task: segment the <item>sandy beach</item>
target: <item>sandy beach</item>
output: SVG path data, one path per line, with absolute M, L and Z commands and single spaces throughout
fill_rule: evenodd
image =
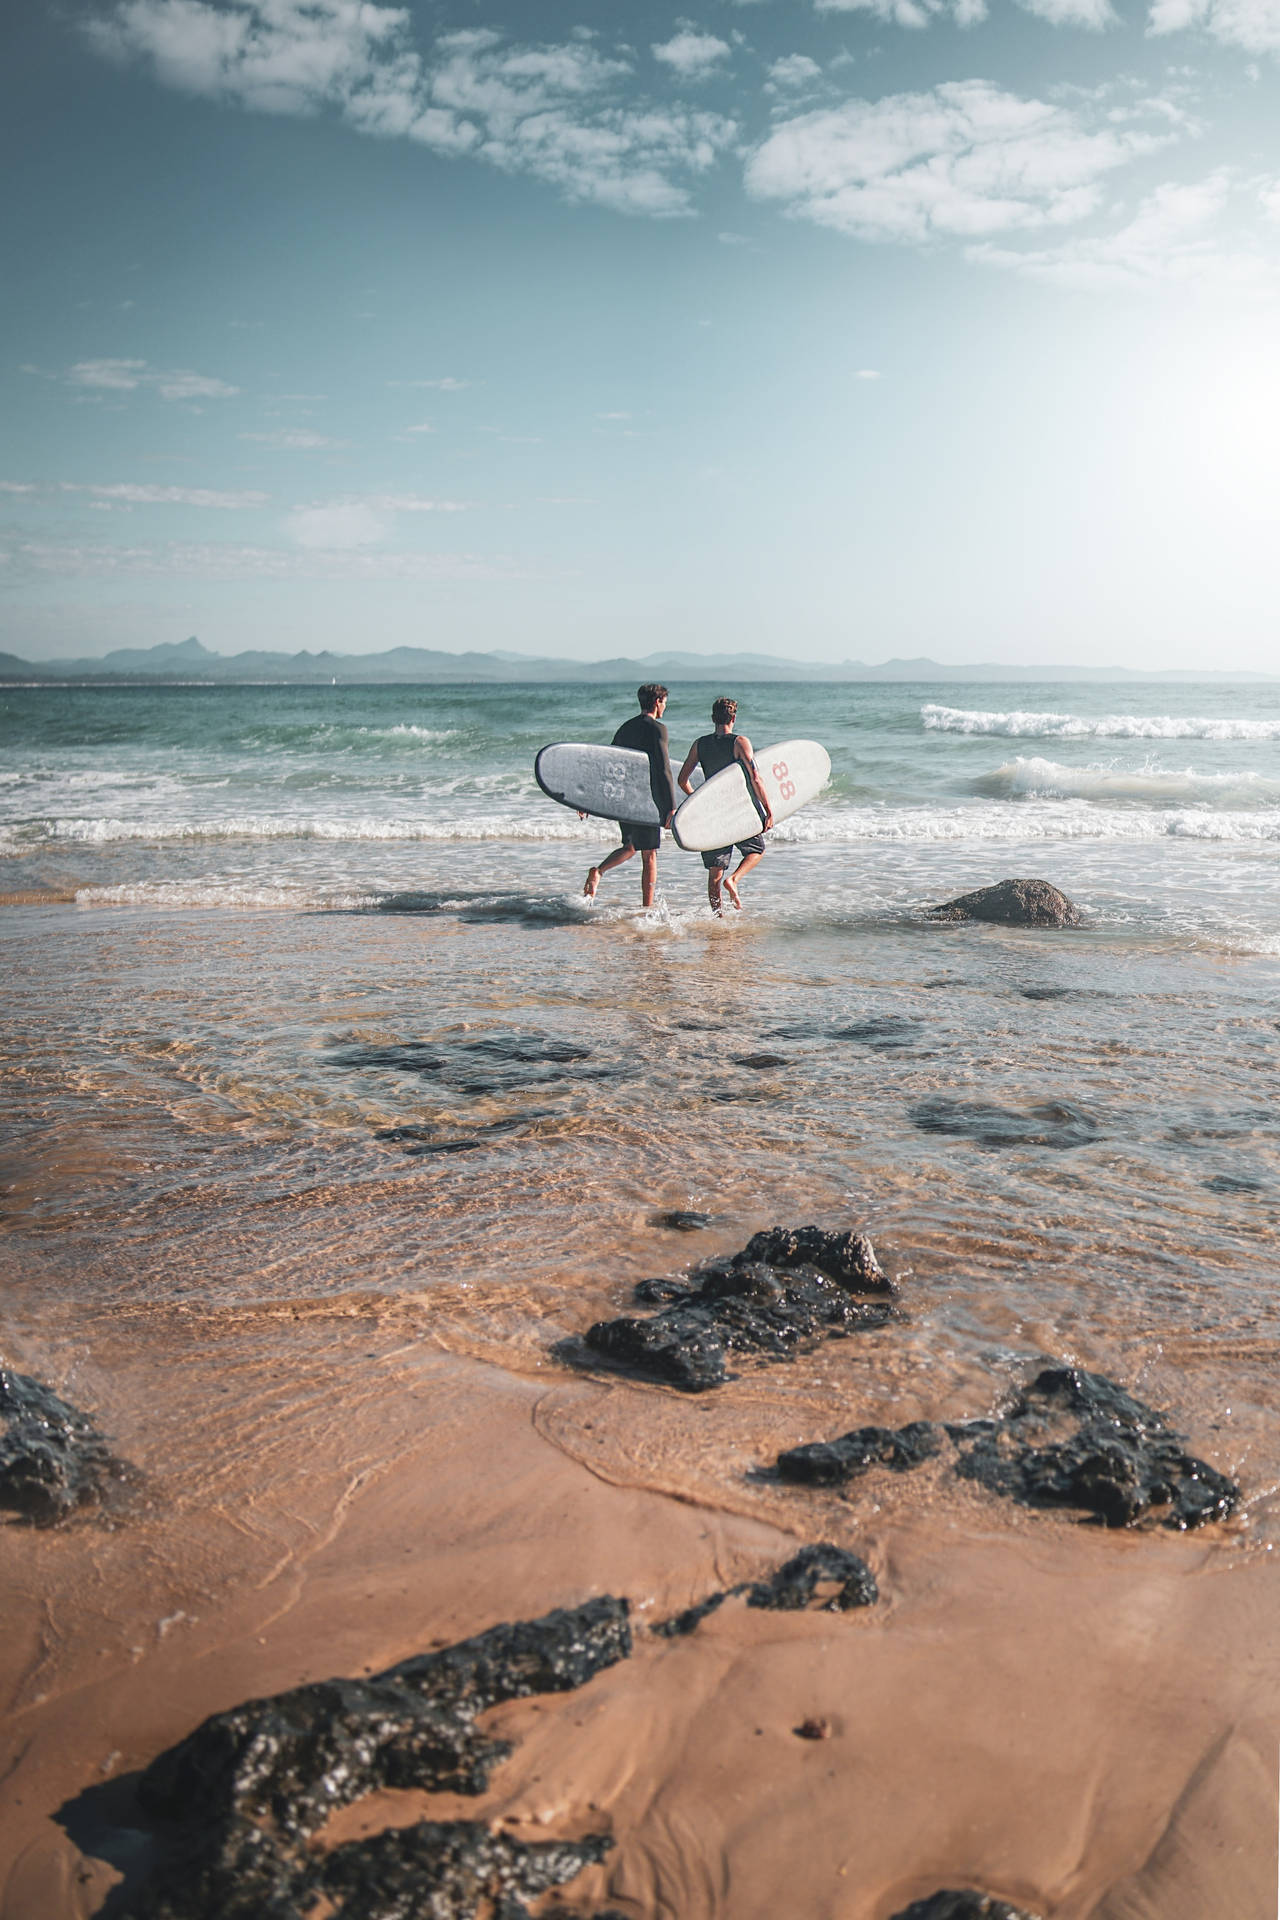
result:
M 6 1361 L 83 1409 L 141 1479 L 110 1507 L 47 1530 L 3 1527 L 3 1920 L 129 1914 L 156 1860 L 156 1830 L 135 1799 L 140 1772 L 212 1713 L 332 1675 L 359 1678 L 495 1627 L 612 1594 L 629 1602 L 633 1651 L 580 1688 L 498 1704 L 482 1724 L 515 1744 L 480 1796 L 396 1789 L 343 1806 L 313 1843 L 323 1850 L 418 1820 L 478 1820 L 516 1839 L 610 1837 L 610 1851 L 532 1909 L 662 1920 L 886 1920 L 942 1888 L 971 1888 L 1048 1920 L 1263 1920 L 1275 1895 L 1275 1724 L 1280 1695 L 1273 1208 L 1271 963 L 1136 943 L 1127 930 L 1055 935 L 879 920 L 864 934 L 757 913 L 734 925 L 618 905 L 586 922 L 572 901 L 576 850 L 540 856 L 564 882 L 494 909 L 455 867 L 410 909 L 186 911 L 129 903 L 14 905 L 3 930 L 14 1021 L 6 1068 Z M 1111 1530 L 997 1497 L 938 1457 L 911 1474 L 875 1469 L 834 1490 L 785 1485 L 768 1471 L 779 1451 L 867 1425 L 969 1421 L 1000 1413 L 1044 1364 L 1091 1368 L 1165 1414 L 1192 1453 L 1240 1485 L 1237 1511 L 1199 1531 Z M 561 1362 L 556 1344 L 628 1309 L 636 1283 L 735 1252 L 763 1227 L 866 1229 L 899 1289 L 900 1314 L 879 1329 L 810 1344 L 783 1365 L 747 1358 L 706 1394 Z M 872 1569 L 880 1598 L 852 1611 L 759 1611 L 732 1597 L 685 1636 L 653 1627 L 819 1542 L 849 1549 Z M 771 874 L 784 899 L 807 855 L 780 847 Z M 693 1233 L 662 1224 L 673 1208 L 704 1216 Z

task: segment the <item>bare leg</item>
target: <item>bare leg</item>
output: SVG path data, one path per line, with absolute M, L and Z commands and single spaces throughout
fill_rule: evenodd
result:
M 641 853 L 642 863 L 642 906 L 647 909 L 654 905 L 658 854 L 656 849 L 643 849 Z M 628 855 L 633 849 L 627 848 Z
M 583 891 L 587 900 L 593 900 L 603 875 L 614 867 L 630 859 L 635 850 L 629 843 L 617 848 L 598 865 L 594 865 L 589 869 Z
M 724 885 L 736 910 L 741 910 L 741 902 L 738 891 L 737 882 L 758 863 L 763 856 L 759 853 L 751 853 L 743 856 L 732 877 L 726 874 Z
M 708 898 L 712 912 L 718 916 L 722 913 L 722 900 L 721 893 L 724 870 L 719 868 L 709 868 L 707 872 Z

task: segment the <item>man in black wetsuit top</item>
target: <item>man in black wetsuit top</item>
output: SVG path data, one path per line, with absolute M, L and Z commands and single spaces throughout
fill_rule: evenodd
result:
M 669 826 L 678 801 L 669 759 L 668 730 L 662 721 L 669 690 L 659 684 L 647 684 L 638 688 L 639 713 L 624 723 L 613 736 L 612 745 L 648 754 L 650 765 L 650 788 L 661 824 L 618 822 L 623 843 L 598 865 L 590 867 L 583 890 L 586 897 L 593 900 L 603 874 L 627 860 L 638 850 L 642 860 L 642 904 L 647 909 L 654 904 L 658 851 L 663 827 Z
M 737 760 L 741 764 L 764 832 L 774 824 L 769 801 L 755 764 L 749 740 L 734 731 L 738 704 L 725 696 L 714 701 L 711 712 L 715 731 L 694 741 L 677 779 L 685 794 L 692 792 L 691 774 L 698 764 L 707 780 Z M 708 876 L 708 897 L 713 913 L 721 914 L 721 885 L 737 911 L 742 907 L 736 883 L 762 859 L 765 845 L 763 831 L 736 844 L 741 858 L 732 878 L 728 872 L 733 852 L 733 845 L 701 853 Z

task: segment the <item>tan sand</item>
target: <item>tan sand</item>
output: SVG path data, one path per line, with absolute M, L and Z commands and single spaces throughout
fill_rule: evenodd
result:
M 269 1357 L 244 1360 L 228 1389 L 227 1354 L 195 1313 L 138 1343 L 125 1325 L 95 1356 L 123 1402 L 151 1393 L 150 1498 L 120 1526 L 0 1531 L 1 1676 L 10 1746 L 0 1799 L 2 1920 L 69 1920 L 95 1912 L 117 1872 L 74 1847 L 54 1818 L 67 1800 L 140 1767 L 213 1710 L 314 1677 L 374 1670 L 414 1652 L 605 1591 L 629 1596 L 637 1630 L 635 1655 L 576 1694 L 509 1704 L 491 1718 L 520 1743 L 482 1800 L 396 1794 L 343 1811 L 331 1840 L 424 1815 L 483 1817 L 533 1837 L 609 1830 L 617 1847 L 566 1896 L 585 1915 L 607 1902 L 643 1920 L 880 1920 L 939 1886 L 974 1885 L 1061 1920 L 1270 1920 L 1275 1899 L 1276 1729 L 1280 1724 L 1280 1588 L 1273 1556 L 1236 1539 L 1106 1534 L 1057 1517 L 1014 1514 L 975 1490 L 911 1479 L 844 1499 L 741 1485 L 733 1510 L 653 1488 L 676 1439 L 731 1433 L 735 1387 L 696 1402 L 651 1389 L 574 1379 L 551 1367 L 521 1377 L 451 1354 L 374 1305 L 275 1327 Z M 848 1615 L 755 1612 L 732 1600 L 687 1639 L 654 1638 L 645 1626 L 737 1579 L 759 1576 L 811 1539 L 832 1539 L 868 1557 L 882 1586 L 879 1606 Z M 335 1421 L 332 1391 L 360 1365 L 370 1389 Z M 654 1450 L 617 1444 L 653 1416 Z M 806 1718 L 826 1720 L 829 1738 L 797 1737 Z

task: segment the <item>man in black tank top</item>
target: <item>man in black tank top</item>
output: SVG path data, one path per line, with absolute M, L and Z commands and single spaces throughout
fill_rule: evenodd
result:
M 765 832 L 773 825 L 770 803 L 755 764 L 749 740 L 734 731 L 738 703 L 722 696 L 713 703 L 712 714 L 715 732 L 696 739 L 678 775 L 678 784 L 686 794 L 693 792 L 691 778 L 695 764 L 700 766 L 706 780 L 736 761 L 740 762 Z M 708 897 L 713 912 L 720 915 L 722 885 L 736 911 L 742 907 L 736 883 L 762 859 L 765 846 L 763 832 L 736 844 L 741 858 L 732 877 L 728 872 L 733 853 L 733 845 L 701 853 L 708 876 Z
M 650 762 L 650 790 L 661 824 L 619 821 L 622 844 L 601 862 L 590 867 L 583 890 L 586 898 L 593 901 L 602 875 L 640 851 L 642 863 L 642 906 L 652 907 L 655 899 L 657 859 L 662 829 L 670 824 L 677 802 L 669 756 L 668 731 L 662 721 L 669 690 L 659 684 L 647 684 L 638 689 L 639 713 L 623 723 L 614 735 L 612 745 L 647 754 Z

